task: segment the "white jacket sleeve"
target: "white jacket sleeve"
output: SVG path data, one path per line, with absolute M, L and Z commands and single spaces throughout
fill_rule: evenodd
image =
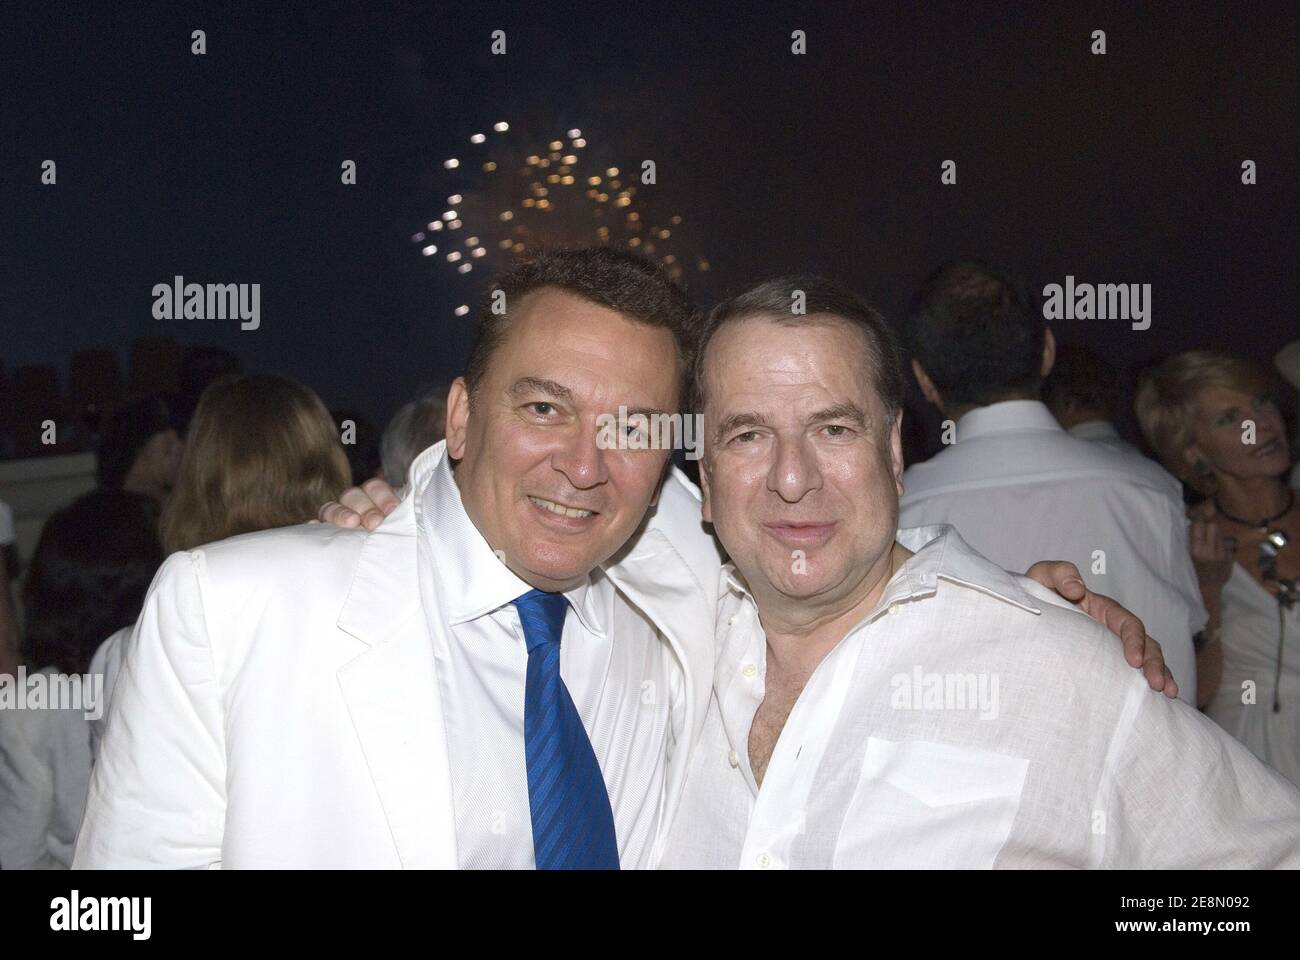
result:
M 141 615 L 127 643 L 91 785 L 73 862 L 73 868 L 206 868 L 220 865 L 225 811 L 226 754 L 223 731 L 223 707 L 203 597 L 204 553 L 200 550 L 173 555 L 164 563 L 149 591 Z

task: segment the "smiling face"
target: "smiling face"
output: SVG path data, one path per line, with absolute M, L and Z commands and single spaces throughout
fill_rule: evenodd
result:
M 1289 451 L 1283 420 L 1277 407 L 1269 398 L 1218 385 L 1204 387 L 1197 397 L 1198 414 L 1195 431 L 1195 442 L 1184 452 L 1189 464 L 1203 459 L 1216 474 L 1241 479 L 1279 476 L 1290 467 Z M 1244 421 L 1254 422 L 1254 444 L 1245 443 Z
M 622 546 L 638 526 L 657 493 L 671 450 L 600 449 L 598 418 L 626 406 L 630 412 L 675 413 L 679 394 L 678 354 L 672 331 L 629 320 L 615 311 L 549 286 L 521 296 L 502 342 L 494 350 L 471 406 L 464 379 L 457 379 L 449 396 L 448 453 L 461 461 L 454 474 L 468 515 L 492 548 L 503 553 L 508 568 L 535 588 L 553 593 L 574 588 Z
M 864 333 L 844 322 L 783 324 L 759 317 L 725 324 L 710 341 L 703 371 L 705 456 L 702 467 L 705 515 L 757 598 L 812 601 L 832 607 L 856 596 L 887 567 L 895 538 L 902 468 L 899 420 L 890 421 L 869 377 Z

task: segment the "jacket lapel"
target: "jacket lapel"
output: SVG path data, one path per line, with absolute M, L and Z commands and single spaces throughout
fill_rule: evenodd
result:
M 412 466 L 412 492 L 365 542 L 338 626 L 370 648 L 338 670 L 338 678 L 403 868 L 453 868 L 457 866 L 453 799 L 443 719 L 432 644 L 422 606 L 418 569 L 416 509 L 425 483 L 442 454 L 442 443 L 423 453 Z

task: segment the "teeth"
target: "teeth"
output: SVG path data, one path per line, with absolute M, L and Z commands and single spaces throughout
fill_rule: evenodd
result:
M 529 498 L 532 502 L 549 511 L 560 515 L 572 518 L 585 518 L 593 515 L 593 511 L 567 507 L 538 497 L 530 496 Z

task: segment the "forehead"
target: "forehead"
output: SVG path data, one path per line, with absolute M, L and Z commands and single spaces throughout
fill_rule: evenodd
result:
M 1235 406 L 1247 405 L 1255 399 L 1256 392 L 1246 385 L 1209 384 L 1201 389 L 1196 396 L 1197 405 L 1202 413 L 1208 413 L 1225 410 Z
M 576 390 L 601 387 L 627 392 L 633 385 L 648 393 L 675 392 L 678 379 L 678 348 L 672 330 L 635 321 L 610 308 L 558 288 L 546 287 L 523 294 L 512 308 L 503 339 L 488 362 L 487 377 L 513 380 L 522 376 L 547 377 Z
M 856 325 L 831 317 L 813 317 L 786 324 L 767 317 L 753 317 L 728 323 L 717 331 L 708 347 L 704 368 L 705 405 L 727 405 L 741 397 L 752 398 L 774 390 L 785 396 L 793 392 L 859 398 L 876 396 L 865 335 Z

